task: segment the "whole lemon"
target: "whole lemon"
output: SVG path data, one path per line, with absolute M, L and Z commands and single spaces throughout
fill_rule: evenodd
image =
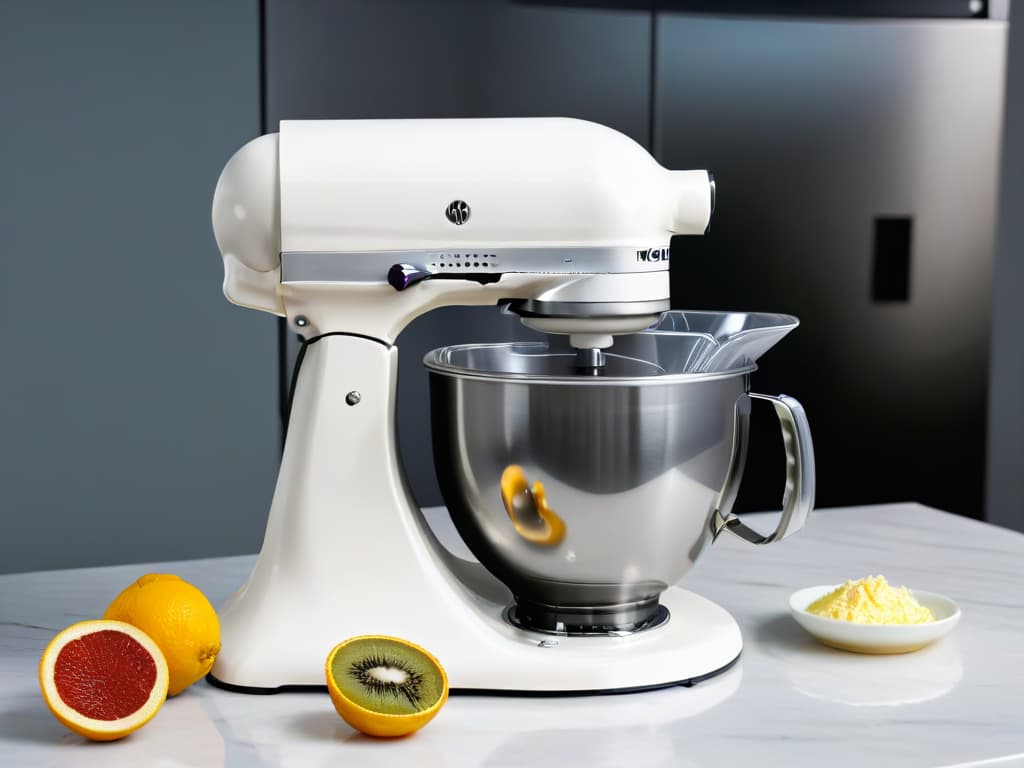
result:
M 220 649 L 220 626 L 216 612 L 202 592 L 193 585 L 172 574 L 147 574 L 125 589 L 108 607 L 102 618 L 126 622 L 140 629 L 152 638 L 165 656 L 169 673 L 168 695 L 175 695 L 206 675 L 211 668 Z

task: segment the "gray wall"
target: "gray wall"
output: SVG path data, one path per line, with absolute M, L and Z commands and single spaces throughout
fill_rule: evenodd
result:
M 0 311 L 3 357 L 0 380 L 0 572 L 251 552 L 259 548 L 276 473 L 278 444 L 276 327 L 272 317 L 230 306 L 221 294 L 222 269 L 210 226 L 210 201 L 219 170 L 235 148 L 259 133 L 259 22 L 257 0 L 172 0 L 152 1 L 5 0 L 0 6 L 0 221 L 3 233 Z
M 988 446 L 987 521 L 1024 531 L 1024 303 L 1020 300 L 1024 292 L 1024 6 L 1018 2 L 1011 14 L 1008 48 L 1002 163 L 1001 196 L 994 275 Z

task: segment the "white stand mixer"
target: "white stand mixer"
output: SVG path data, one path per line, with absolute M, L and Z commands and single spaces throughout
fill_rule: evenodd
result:
M 397 635 L 427 648 L 443 662 L 454 690 L 572 693 L 641 689 L 703 679 L 734 664 L 743 646 L 738 626 L 726 610 L 688 591 L 672 586 L 660 597 L 673 619 L 656 629 L 598 637 L 558 636 L 516 628 L 503 617 L 511 593 L 478 564 L 457 558 L 438 543 L 407 489 L 395 444 L 396 336 L 412 319 L 436 307 L 522 301 L 534 328 L 573 335 L 573 346 L 595 348 L 610 346 L 613 334 L 645 329 L 669 306 L 668 241 L 673 234 L 702 234 L 713 209 L 714 185 L 705 171 L 668 172 L 634 141 L 610 129 L 574 119 L 283 121 L 280 133 L 260 137 L 240 149 L 223 170 L 214 198 L 213 223 L 225 266 L 224 293 L 235 303 L 286 317 L 292 329 L 311 340 L 297 383 L 287 439 L 262 550 L 251 577 L 221 611 L 223 646 L 211 676 L 224 687 L 263 690 L 324 684 L 324 661 L 331 647 L 353 634 Z

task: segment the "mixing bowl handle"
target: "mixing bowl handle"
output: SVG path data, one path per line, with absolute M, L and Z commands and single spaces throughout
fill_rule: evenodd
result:
M 772 402 L 781 427 L 786 451 L 786 480 L 781 517 L 775 531 L 766 537 L 745 524 L 735 515 L 728 511 L 723 515 L 722 510 L 729 510 L 735 497 L 737 483 L 745 452 L 746 429 L 739 424 L 736 432 L 738 443 L 722 503 L 713 518 L 713 530 L 715 539 L 726 529 L 752 544 L 766 544 L 783 539 L 799 530 L 805 523 L 814 503 L 815 477 L 813 446 L 806 414 L 801 404 L 794 398 L 784 395 L 773 396 L 749 393 L 750 398 Z M 749 398 L 742 398 L 738 405 L 737 419 L 745 419 L 749 416 L 750 402 Z

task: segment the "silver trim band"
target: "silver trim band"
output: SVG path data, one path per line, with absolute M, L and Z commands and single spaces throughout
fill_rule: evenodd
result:
M 435 276 L 453 277 L 513 273 L 601 274 L 668 271 L 668 245 L 652 244 L 646 247 L 617 246 L 597 247 L 469 248 L 336 252 L 291 251 L 281 253 L 281 283 L 387 282 L 388 270 L 396 263 L 412 264 Z

